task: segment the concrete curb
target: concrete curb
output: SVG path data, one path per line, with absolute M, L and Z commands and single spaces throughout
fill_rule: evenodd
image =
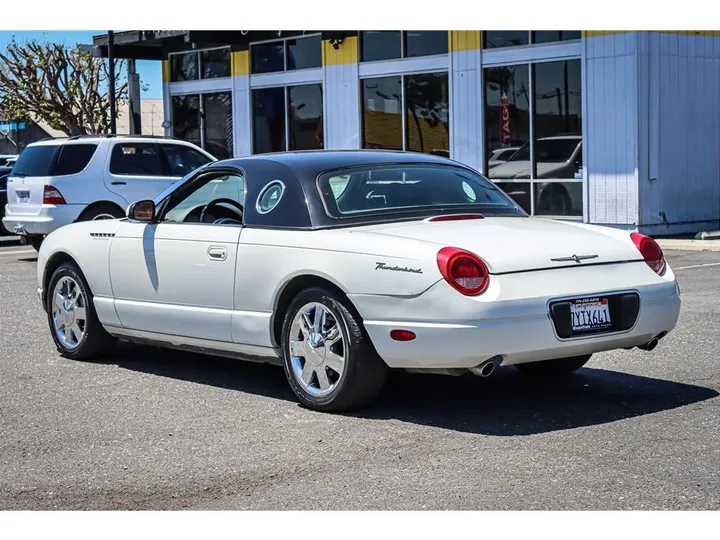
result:
M 698 251 L 703 251 L 720 252 L 720 240 L 706 240 L 684 239 L 655 239 L 663 250 L 675 250 Z

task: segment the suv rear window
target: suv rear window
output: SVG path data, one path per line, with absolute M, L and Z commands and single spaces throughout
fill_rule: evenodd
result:
M 21 153 L 11 173 L 14 176 L 49 176 L 60 146 L 56 145 L 41 145 L 37 146 L 27 146 Z
M 110 173 L 117 175 L 160 176 L 166 176 L 160 154 L 158 152 L 158 146 L 154 144 L 130 143 L 116 144 L 113 149 L 110 164 Z
M 96 144 L 66 144 L 64 145 L 49 145 L 29 146 L 22 151 L 11 173 L 14 176 L 56 176 L 76 174 L 86 168 L 97 148 Z

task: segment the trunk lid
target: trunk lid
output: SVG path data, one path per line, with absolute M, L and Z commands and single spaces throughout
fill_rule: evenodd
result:
M 354 231 L 403 239 L 404 238 L 423 241 L 435 244 L 437 248 L 452 246 L 473 252 L 486 262 L 491 273 L 496 274 L 574 266 L 644 260 L 626 232 L 603 227 L 537 218 L 490 217 L 482 219 L 430 222 L 426 220 L 420 222 L 379 225 L 359 228 Z M 582 257 L 580 261 L 575 261 L 574 256 Z

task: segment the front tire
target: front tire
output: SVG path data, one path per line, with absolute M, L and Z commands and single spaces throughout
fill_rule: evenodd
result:
M 116 340 L 106 332 L 96 315 L 92 294 L 86 280 L 77 265 L 68 261 L 57 268 L 50 279 L 47 293 L 46 308 L 51 334 L 60 354 L 71 359 L 79 360 L 102 356 L 112 351 Z
M 310 288 L 299 293 L 289 306 L 284 319 L 282 331 L 282 352 L 286 377 L 294 393 L 305 406 L 319 411 L 338 411 L 359 408 L 373 401 L 381 391 L 387 375 L 388 367 L 378 355 L 362 328 L 360 316 L 344 296 L 322 288 Z
M 576 371 L 582 367 L 590 360 L 591 355 L 580 356 L 519 364 L 514 367 L 527 375 L 536 376 L 553 376 L 564 375 Z

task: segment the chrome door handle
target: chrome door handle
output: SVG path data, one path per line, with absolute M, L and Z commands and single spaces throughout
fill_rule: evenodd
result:
M 227 256 L 227 252 L 226 248 L 217 246 L 211 246 L 207 251 L 209 259 L 213 261 L 222 261 L 226 260 Z

